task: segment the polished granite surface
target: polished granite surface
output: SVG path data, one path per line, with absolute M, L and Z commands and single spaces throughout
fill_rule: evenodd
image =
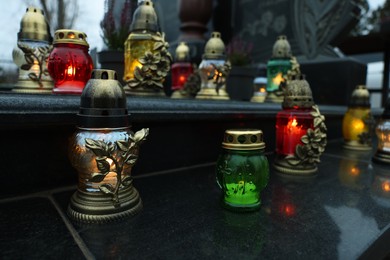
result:
M 309 179 L 288 179 L 277 175 L 271 170 L 270 183 L 262 194 L 262 207 L 258 212 L 241 214 L 223 210 L 219 204 L 220 191 L 215 183 L 214 163 L 138 176 L 133 182 L 140 193 L 144 203 L 144 209 L 140 214 L 130 219 L 105 225 L 80 225 L 71 223 L 64 212 L 75 187 L 68 187 L 21 197 L 8 198 L 0 200 L 0 225 L 2 233 L 0 237 L 0 259 L 76 259 L 80 258 L 113 259 L 217 259 L 221 258 L 266 259 L 355 259 L 360 256 L 364 259 L 379 259 L 390 256 L 390 234 L 390 167 L 374 165 L 371 161 L 371 152 L 365 153 L 343 151 L 341 141 L 334 141 L 329 143 L 320 165 L 318 175 Z M 272 153 L 268 158 L 272 162 Z

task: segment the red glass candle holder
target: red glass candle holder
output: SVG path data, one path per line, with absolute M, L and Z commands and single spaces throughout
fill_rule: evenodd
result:
M 171 69 L 172 81 L 172 90 L 174 91 L 183 89 L 185 82 L 186 84 L 187 78 L 194 72 L 193 67 L 191 63 L 187 62 L 177 62 L 172 65 Z
M 302 136 L 306 135 L 308 129 L 313 127 L 313 117 L 310 113 L 312 108 L 300 108 L 296 107 L 298 108 L 287 109 L 279 112 L 276 117 L 276 140 L 277 138 L 276 153 L 278 154 L 287 156 L 295 154 L 296 145 L 303 145 L 301 140 Z
M 86 34 L 82 32 L 74 30 L 68 30 L 63 29 L 55 31 L 54 47 L 48 59 L 48 69 L 50 74 L 54 81 L 55 85 L 53 91 L 56 94 L 76 94 L 81 95 L 83 89 L 90 77 L 93 66 L 92 60 L 89 54 L 88 55 L 89 46 L 86 40 Z
M 314 104 L 310 87 L 307 81 L 301 75 L 299 78 L 289 81 L 284 92 L 283 110 L 278 113 L 276 119 L 276 158 L 274 163 L 274 167 L 279 173 L 291 175 L 306 176 L 314 174 L 317 170 L 316 164 L 320 162 L 320 156 L 323 152 L 327 143 L 325 119 L 320 113 L 318 107 Z

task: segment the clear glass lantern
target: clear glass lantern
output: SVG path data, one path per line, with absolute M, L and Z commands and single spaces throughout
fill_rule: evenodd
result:
M 229 95 L 226 91 L 226 80 L 229 74 L 231 68 L 230 63 L 226 61 L 225 46 L 221 38 L 221 34 L 218 32 L 213 32 L 210 39 L 208 41 L 205 46 L 205 50 L 203 56 L 203 58 L 199 66 L 199 73 L 201 80 L 201 88 L 195 97 L 198 99 L 204 99 L 227 100 L 229 99 Z
M 376 134 L 378 143 L 377 150 L 374 156 L 373 157 L 374 162 L 382 163 L 386 164 L 390 164 L 390 98 L 388 98 L 386 104 L 385 109 L 383 113 L 379 122 L 376 127 Z
M 26 9 L 26 12 L 20 23 L 20 30 L 17 35 L 17 45 L 13 50 L 12 54 L 14 63 L 19 67 L 18 81 L 13 88 L 13 92 L 43 94 L 51 93 L 53 86 L 53 81 L 50 76 L 47 69 L 47 59 L 52 48 L 52 37 L 50 33 L 50 28 L 45 18 L 42 10 L 31 6 Z

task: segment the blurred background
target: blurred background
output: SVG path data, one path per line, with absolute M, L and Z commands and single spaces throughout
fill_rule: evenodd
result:
M 94 59 L 97 67 L 100 67 L 96 57 L 100 51 L 107 49 L 102 37 L 101 23 L 108 8 L 108 2 L 104 0 L 16 0 L 3 3 L 3 10 L 0 20 L 5 37 L 0 42 L 0 83 L 14 83 L 17 78 L 17 67 L 12 60 L 12 50 L 15 46 L 17 41 L 17 33 L 20 28 L 20 20 L 24 14 L 27 7 L 32 5 L 43 9 L 51 27 L 52 36 L 55 30 L 63 28 L 72 28 L 85 32 L 88 36 L 91 55 Z M 271 6 L 279 3 L 288 2 L 290 9 L 299 8 L 298 4 L 306 1 L 274 1 L 271 5 L 270 1 L 234 1 L 211 0 L 213 4 L 213 13 L 207 24 L 208 31 L 203 34 L 206 39 L 213 30 L 217 29 L 222 32 L 223 39 L 226 45 L 234 37 L 238 35 L 247 40 L 249 39 L 255 47 L 253 54 L 253 64 L 265 64 L 271 54 L 270 50 L 277 34 L 284 33 L 289 34 L 288 28 L 292 21 L 290 14 L 280 15 Z M 345 27 L 345 31 L 339 31 L 337 37 L 328 40 L 332 43 L 332 55 L 347 56 L 367 65 L 366 84 L 371 93 L 372 107 L 381 107 L 384 84 L 384 64 L 386 52 L 381 46 L 367 50 L 364 45 L 374 45 L 377 38 L 370 39 L 369 35 L 383 35 L 383 25 L 390 21 L 390 0 L 355 0 L 350 2 L 356 5 L 354 16 L 357 20 Z M 160 20 L 161 29 L 165 32 L 167 41 L 171 44 L 176 44 L 180 34 L 180 23 L 178 9 L 179 1 L 165 0 L 154 0 L 155 8 Z M 303 42 L 291 39 L 293 54 L 297 56 L 299 61 L 321 60 L 328 54 L 318 53 L 305 53 L 302 49 Z M 273 19 L 272 27 L 267 28 L 262 25 L 268 20 Z M 121 10 L 116 10 L 117 21 Z M 371 39 L 368 44 L 362 40 Z M 116 0 L 122 3 L 126 0 Z M 256 16 L 262 18 L 256 21 Z M 136 6 L 137 0 L 132 1 Z M 292 35 L 297 33 L 292 30 Z

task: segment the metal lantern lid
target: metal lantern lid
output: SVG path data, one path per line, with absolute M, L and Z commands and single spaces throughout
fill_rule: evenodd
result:
M 230 129 L 225 131 L 224 138 L 222 145 L 223 148 L 231 150 L 250 150 L 265 149 L 265 144 L 263 141 L 263 131 L 256 129 Z
M 49 25 L 44 16 L 44 12 L 41 9 L 31 6 L 26 9 L 26 12 L 22 19 L 20 23 L 20 30 L 17 35 L 19 41 L 20 40 L 25 39 L 29 40 L 44 41 L 51 43 L 52 41 L 52 37 L 50 33 L 50 29 Z
M 385 105 L 385 109 L 381 117 L 383 118 L 381 119 L 390 119 L 390 97 L 388 97 L 388 98 Z
M 291 51 L 291 47 L 285 35 L 279 35 L 273 47 L 273 51 L 272 58 L 290 58 L 292 55 Z
M 80 110 L 78 115 L 80 128 L 116 128 L 127 127 L 129 126 L 126 100 L 126 96 L 122 86 L 117 79 L 117 75 L 114 70 L 96 69 L 92 71 L 91 79 L 87 83 L 82 93 L 81 97 Z
M 180 42 L 180 43 L 177 47 L 175 51 L 175 60 L 178 61 L 188 61 L 189 59 L 189 54 L 190 50 L 188 46 L 185 42 Z
M 212 32 L 211 37 L 208 41 L 205 46 L 203 57 L 203 59 L 224 59 L 226 58 L 225 53 L 225 45 L 221 38 L 221 34 L 218 32 Z
M 355 89 L 352 94 L 352 97 L 350 102 L 349 107 L 370 107 L 370 95 L 365 85 L 358 85 Z
M 152 1 L 148 0 L 144 0 L 146 1 L 141 2 L 135 11 L 133 15 L 133 20 L 131 24 L 130 30 L 132 31 L 141 30 L 146 30 L 154 32 L 158 32 L 159 30 L 158 19 L 155 11 L 153 5 Z
M 54 40 L 53 44 L 65 43 L 69 43 L 81 45 L 89 47 L 89 45 L 86 39 L 87 35 L 83 32 L 77 30 L 67 29 L 60 29 L 55 32 Z
M 312 93 L 309 83 L 305 79 L 304 75 L 300 74 L 296 76 L 293 76 L 291 81 L 289 81 L 284 91 L 284 99 L 282 105 L 283 108 L 291 108 L 295 107 L 304 108 L 309 108 L 314 105 Z

